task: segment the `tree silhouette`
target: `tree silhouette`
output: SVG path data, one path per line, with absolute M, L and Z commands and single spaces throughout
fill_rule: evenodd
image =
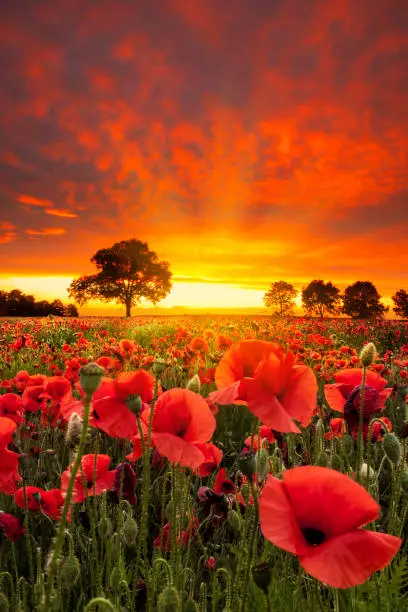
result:
M 59 300 L 55 300 L 51 303 L 45 300 L 37 302 L 33 296 L 24 294 L 21 290 L 15 289 L 9 292 L 0 289 L 0 316 L 13 317 L 44 317 L 51 315 L 63 317 L 66 316 L 78 316 L 78 312 L 75 306 L 71 304 L 66 306 Z M 66 314 L 69 312 L 73 314 Z
M 69 296 L 75 299 L 80 306 L 91 300 L 113 301 L 126 306 L 126 317 L 131 316 L 131 308 L 143 299 L 155 304 L 162 300 L 170 292 L 172 275 L 168 268 L 170 264 L 158 260 L 158 256 L 154 251 L 150 251 L 147 244 L 135 239 L 115 243 L 112 247 L 100 250 L 90 259 L 97 269 L 97 273 L 93 275 L 83 276 L 73 281 L 69 288 Z
M 402 318 L 408 318 L 408 293 L 403 289 L 399 289 L 392 297 L 394 304 L 393 309 L 396 315 Z
M 353 318 L 359 318 L 363 319 L 381 317 L 390 309 L 380 302 L 381 297 L 374 284 L 369 281 L 358 281 L 346 288 L 343 299 L 343 312 Z
M 318 315 L 322 317 L 326 314 L 334 314 L 339 311 L 341 299 L 340 290 L 330 282 L 325 283 L 323 280 L 312 280 L 302 291 L 302 300 L 304 308 L 309 314 Z
M 293 285 L 284 281 L 277 281 L 272 283 L 269 290 L 265 294 L 263 300 L 266 307 L 271 308 L 276 306 L 277 308 L 276 314 L 282 316 L 290 314 L 294 305 L 297 292 Z

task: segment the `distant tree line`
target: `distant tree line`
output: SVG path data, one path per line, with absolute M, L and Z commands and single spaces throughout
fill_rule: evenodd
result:
M 344 315 L 354 318 L 363 319 L 383 317 L 390 309 L 381 302 L 381 296 L 373 283 L 369 281 L 358 281 L 346 288 L 343 294 L 333 283 L 320 280 L 313 280 L 301 290 L 302 305 L 307 315 L 320 317 L 329 316 Z M 277 281 L 272 283 L 269 289 L 264 296 L 264 306 L 274 309 L 274 313 L 280 316 L 289 316 L 292 312 L 298 292 L 293 285 L 285 281 Z M 394 304 L 393 311 L 399 317 L 408 319 L 408 292 L 400 288 L 392 298 Z
M 0 290 L 0 316 L 7 317 L 44 317 L 51 315 L 61 317 L 79 317 L 79 312 L 74 304 L 65 305 L 58 298 L 51 302 L 45 301 L 36 301 L 34 296 L 25 294 L 21 291 L 16 289 L 9 292 Z

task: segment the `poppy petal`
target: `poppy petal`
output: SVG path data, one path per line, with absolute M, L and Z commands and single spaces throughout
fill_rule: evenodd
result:
M 179 437 L 169 433 L 157 433 L 153 432 L 153 440 L 158 451 L 170 461 L 175 464 L 194 469 L 200 466 L 204 460 L 204 455 L 198 448 Z
M 300 528 L 312 528 L 319 529 L 328 537 L 334 537 L 358 528 L 378 518 L 379 509 L 378 505 L 365 488 L 338 471 L 318 466 L 303 466 L 288 470 L 283 473 L 283 479 L 287 493 L 295 513 Z
M 261 529 L 264 537 L 277 546 L 293 554 L 304 554 L 308 547 L 300 530 L 283 482 L 270 475 L 261 493 L 259 501 L 259 514 Z
M 302 426 L 306 426 L 310 424 L 317 402 L 317 393 L 318 387 L 315 374 L 308 366 L 294 366 L 292 370 L 292 376 L 288 382 L 287 389 L 280 401 L 285 410 L 291 418 L 300 422 Z
M 362 368 L 353 368 L 340 371 L 335 374 L 335 379 L 337 383 L 342 383 L 353 386 L 353 388 L 362 384 L 363 372 Z M 367 369 L 366 376 L 366 385 L 374 388 L 378 391 L 381 391 L 386 385 L 388 382 L 377 373 Z
M 322 545 L 311 548 L 311 553 L 303 557 L 299 557 L 300 562 L 306 572 L 328 585 L 337 588 L 348 588 L 362 584 L 375 572 L 387 566 L 401 547 L 401 540 L 395 536 L 363 530 L 355 530 L 332 539 Z
M 285 410 L 277 398 L 271 394 L 255 381 L 249 379 L 245 381 L 245 393 L 248 406 L 252 413 L 256 415 L 261 420 L 262 424 L 266 425 L 272 429 L 279 432 L 288 432 L 299 433 L 300 431 L 292 419 Z
M 384 389 L 380 391 L 378 395 L 379 399 L 378 404 L 378 411 L 383 410 L 386 402 L 392 393 L 393 389 L 391 388 L 384 388 Z
M 343 384 L 336 383 L 334 384 L 328 384 L 324 386 L 324 391 L 327 402 L 332 410 L 344 414 L 344 406 L 346 401 L 345 397 L 342 392 L 342 389 L 345 389 Z
M 237 381 L 232 384 L 226 387 L 220 389 L 209 394 L 208 399 L 212 400 L 211 401 L 220 405 L 229 405 L 233 404 L 240 399 L 240 395 L 239 391 L 240 387 L 240 381 Z

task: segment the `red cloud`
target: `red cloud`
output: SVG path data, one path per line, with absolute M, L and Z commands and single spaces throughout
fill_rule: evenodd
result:
M 21 203 L 26 204 L 31 206 L 46 207 L 53 206 L 52 202 L 48 200 L 42 199 L 27 195 L 20 195 L 16 197 L 17 198 L 15 199 Z
M 66 233 L 66 230 L 63 228 L 45 228 L 41 230 L 37 230 L 31 229 L 26 230 L 26 234 L 30 235 L 31 236 L 55 236 L 62 235 Z
M 6 244 L 15 240 L 15 239 L 17 235 L 15 231 L 14 232 L 15 228 L 10 222 L 0 221 L 0 244 Z
M 44 210 L 47 214 L 59 217 L 68 218 L 77 218 L 78 216 L 77 214 L 69 210 L 63 209 L 51 208 Z

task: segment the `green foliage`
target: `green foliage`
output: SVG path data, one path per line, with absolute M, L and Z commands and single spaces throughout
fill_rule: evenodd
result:
M 381 297 L 376 288 L 370 281 L 358 281 L 345 289 L 343 300 L 343 313 L 357 319 L 364 319 L 382 317 L 389 309 L 380 302 Z
M 321 317 L 325 316 L 327 314 L 335 314 L 339 312 L 341 299 L 340 290 L 330 282 L 325 283 L 323 280 L 312 280 L 302 291 L 302 302 L 306 312 L 312 315 L 317 315 Z
M 294 306 L 297 292 L 293 285 L 284 281 L 278 281 L 271 284 L 271 286 L 264 296 L 263 300 L 266 307 L 271 308 L 275 307 L 278 309 L 274 312 L 282 317 L 290 314 Z

